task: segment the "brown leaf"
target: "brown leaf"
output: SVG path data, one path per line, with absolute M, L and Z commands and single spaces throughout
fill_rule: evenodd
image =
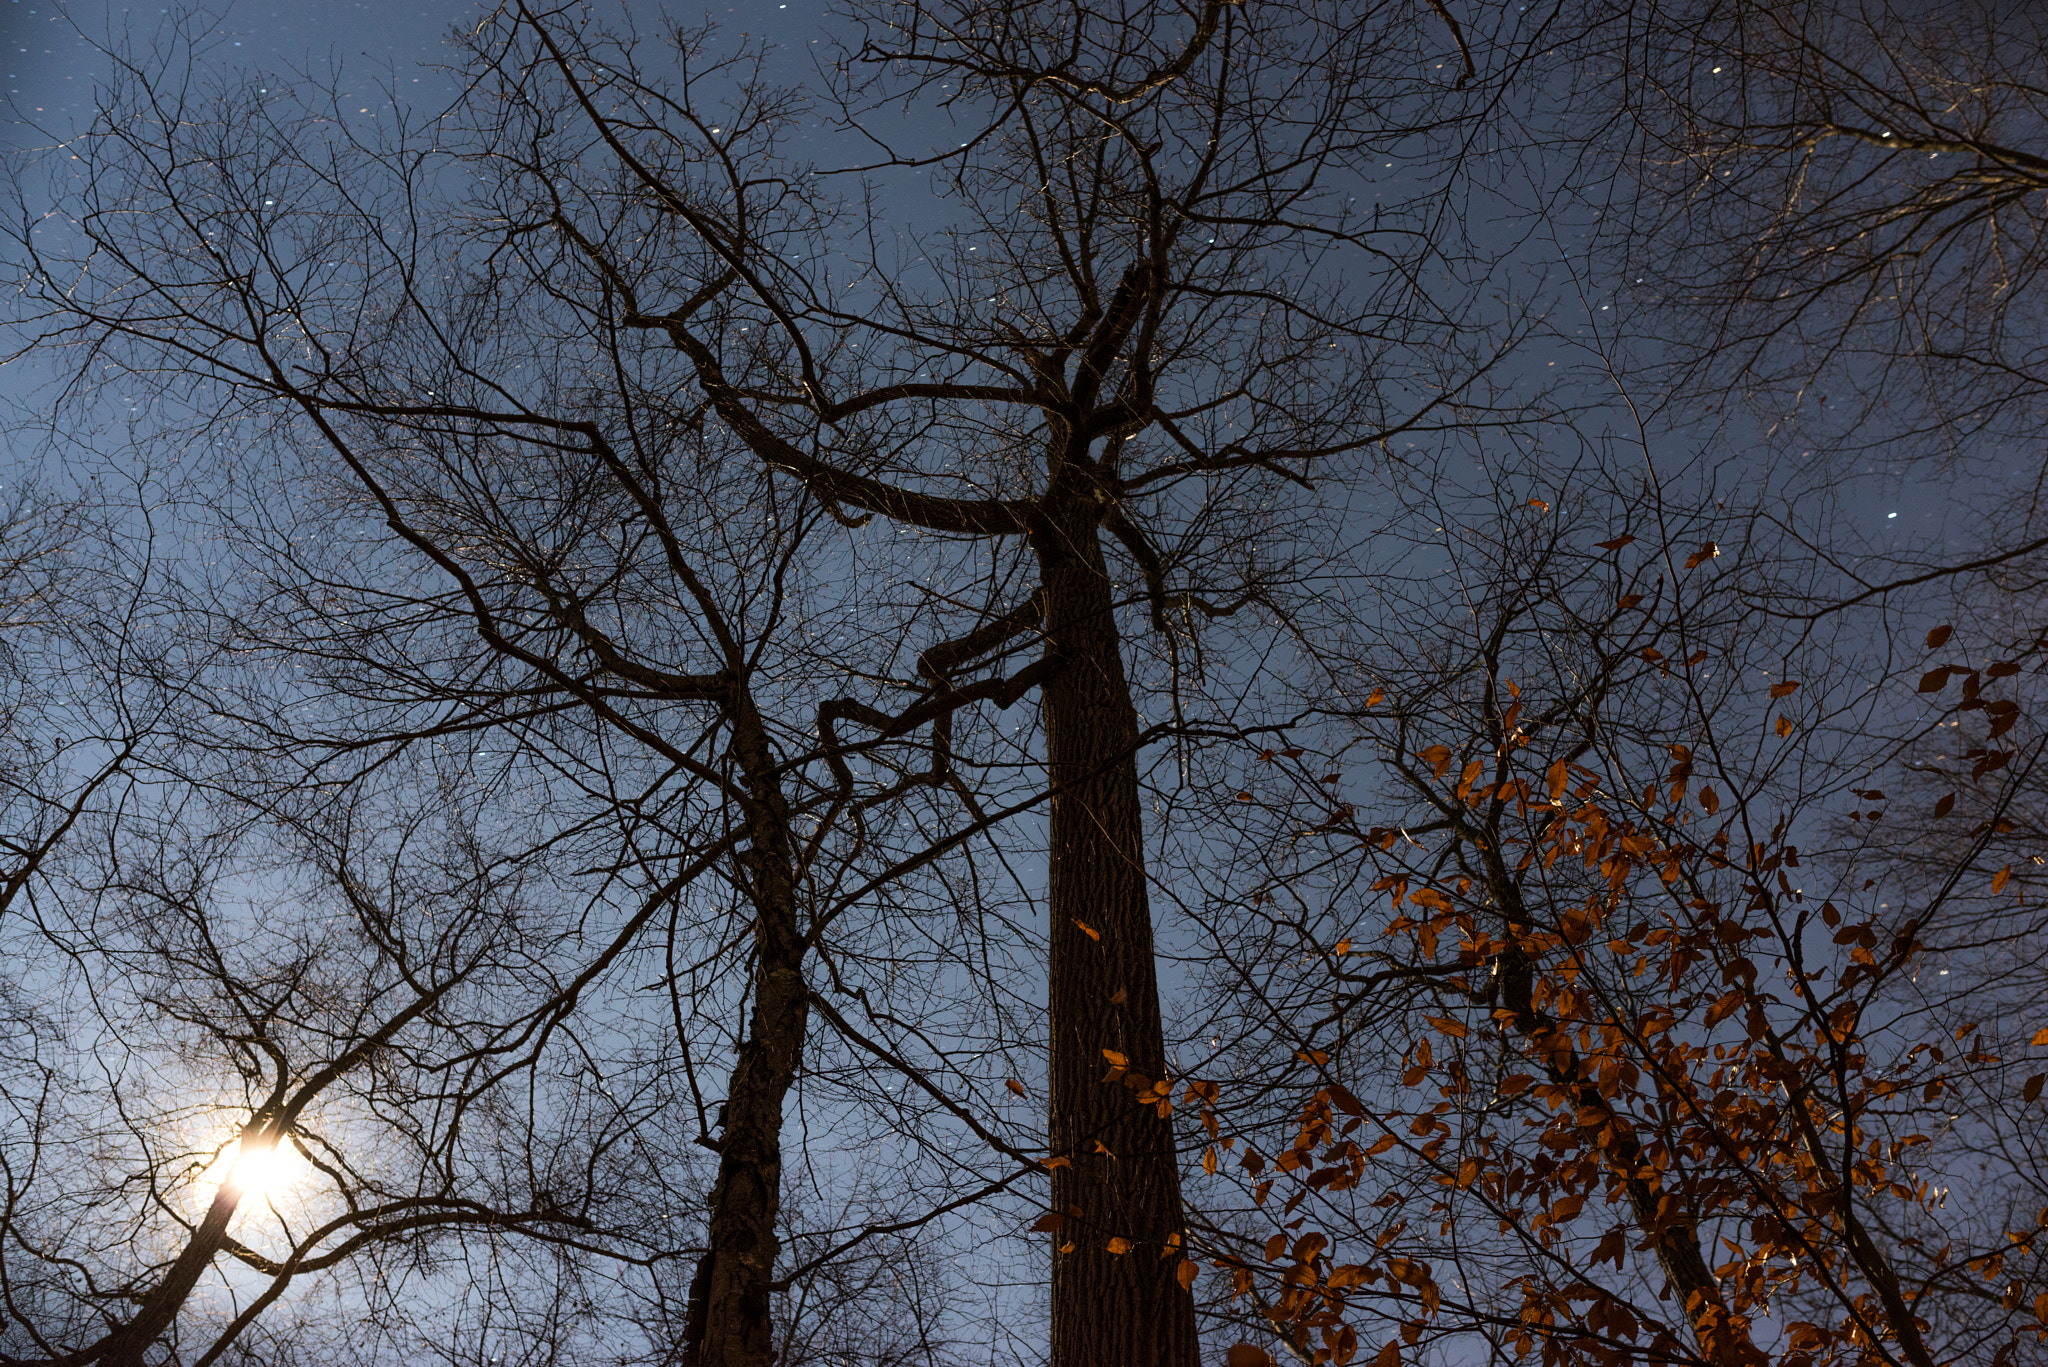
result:
M 1768 695 L 1774 699 L 1782 698 L 1790 695 L 1800 687 L 1800 683 L 1796 681 L 1785 681 L 1772 685 Z
M 1933 814 L 1935 818 L 1945 817 L 1954 808 L 1956 797 L 1955 792 L 1950 792 L 1938 800 L 1934 807 Z
M 1050 1232 L 1059 1228 L 1067 1218 L 1065 1214 L 1055 1211 L 1044 1214 L 1029 1227 L 1032 1232 Z
M 2009 880 L 2012 872 L 2011 866 L 2007 865 L 1994 875 L 1992 882 L 1992 890 L 1994 894 L 2000 892 Z
M 1938 648 L 1947 642 L 1952 632 L 1952 626 L 1944 623 L 1928 632 L 1926 638 L 1926 644 L 1929 649 Z
M 2048 1074 L 2037 1074 L 2027 1079 L 2023 1088 L 2023 1101 L 2030 1103 L 2037 1099 L 2042 1093 L 2044 1081 L 2048 1081 Z
M 1225 1360 L 1225 1367 L 1274 1367 L 1274 1361 L 1266 1351 L 1248 1343 L 1240 1343 L 1231 1347 L 1227 1352 Z
M 1718 557 L 1721 552 L 1718 546 L 1715 542 L 1710 541 L 1703 544 L 1700 549 L 1689 556 L 1685 562 L 1685 569 L 1691 569 L 1712 559 Z
M 1946 666 L 1924 673 L 1916 689 L 1921 693 L 1937 692 L 1945 687 L 1950 671 Z
M 1199 1265 L 1192 1259 L 1183 1259 L 1176 1270 L 1176 1278 L 1184 1291 L 1191 1291 L 1199 1271 Z
M 1110 996 L 1109 1000 L 1111 1004 L 1124 1004 L 1127 1000 L 1127 991 L 1120 988 Z
M 1634 542 L 1636 538 L 1632 535 L 1627 534 L 1604 542 L 1596 543 L 1597 547 L 1604 550 L 1618 550 Z
M 1787 716 L 1780 714 L 1775 723 L 1775 732 L 1781 738 L 1789 735 L 1793 729 L 1793 724 Z

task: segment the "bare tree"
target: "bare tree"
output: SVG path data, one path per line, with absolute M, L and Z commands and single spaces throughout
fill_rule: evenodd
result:
M 615 368 L 614 330 L 583 334 L 580 319 L 519 316 L 532 300 L 506 299 L 496 325 L 528 342 L 529 379 L 510 389 L 483 313 L 504 282 L 488 270 L 421 281 L 422 243 L 384 237 L 376 212 L 266 223 L 220 205 L 284 195 L 267 127 L 212 118 L 123 124 L 90 149 L 97 213 L 169 176 L 176 210 L 135 233 L 92 218 L 85 238 L 123 264 L 56 326 L 134 384 L 183 356 L 156 390 L 158 416 L 202 452 L 182 497 L 203 510 L 182 531 L 209 554 L 185 569 L 176 625 L 219 653 L 198 675 L 161 675 L 188 700 L 176 743 L 149 760 L 237 818 L 295 830 L 358 939 L 283 925 L 252 968 L 234 948 L 254 933 L 206 892 L 211 881 L 284 876 L 254 869 L 97 876 L 101 896 L 153 898 L 158 914 L 124 913 L 117 933 L 87 904 L 38 927 L 47 951 L 92 964 L 151 960 L 164 982 L 138 997 L 137 1018 L 203 1034 L 247 1076 L 245 1144 L 298 1146 L 339 1211 L 266 1254 L 229 1237 L 243 1195 L 230 1177 L 166 1257 L 149 1247 L 208 1164 L 181 1175 L 136 1227 L 143 1243 L 92 1276 L 97 1316 L 22 1316 L 40 1359 L 136 1363 L 185 1323 L 194 1293 L 223 1254 L 265 1282 L 198 1357 L 224 1354 L 293 1283 L 366 1259 L 382 1264 L 466 1227 L 657 1270 L 689 1253 L 699 1269 L 673 1330 L 681 1349 L 728 1362 L 769 1360 L 786 1109 L 810 1015 L 805 965 L 850 877 L 865 893 L 959 845 L 962 831 L 904 847 L 868 828 L 898 789 L 920 792 L 945 776 L 912 744 L 913 772 L 857 789 L 845 755 L 819 745 L 810 631 L 818 629 L 817 502 L 725 454 Z M 691 1248 L 673 1210 L 607 1194 L 612 1156 L 631 1153 L 656 1195 L 690 1189 L 669 1141 L 678 1135 L 717 1154 L 702 1245 Z M 369 1135 L 326 1134 L 308 1116 L 342 1091 L 370 1113 Z M 157 1110 L 135 1120 L 140 1178 L 170 1181 Z M 413 1150 L 410 1170 L 368 1172 L 353 1155 L 382 1129 Z M 652 972 L 670 1021 L 619 1007 L 620 976 Z M 341 375 L 303 379 L 308 338 L 331 345 L 353 328 Z M 700 1081 L 689 1051 L 713 1021 L 736 1051 Z M 296 272 L 342 257 L 362 275 L 329 292 L 303 290 Z M 131 812 L 106 837 L 131 849 L 179 847 Z M 231 430 L 260 433 L 266 459 L 243 462 L 207 450 Z M 518 1124 L 505 1094 L 521 1084 L 547 1093 L 546 1114 Z M 344 159 L 323 187 L 342 204 L 366 186 Z M 364 998 L 328 976 L 343 953 L 362 964 Z M 868 770 L 887 773 L 904 747 L 862 746 Z M 367 289 L 383 315 L 364 329 L 349 286 Z M 390 861 L 381 879 L 357 864 L 365 842 Z M 577 1080 L 564 1091 L 540 1086 L 551 1068 Z
M 1905 543 L 1836 526 L 1813 534 L 1816 555 L 1836 571 L 1822 599 L 1858 603 L 1904 594 L 1946 574 L 1976 575 L 2043 551 L 2039 434 L 2043 384 L 2040 205 L 2048 191 L 2048 121 L 2037 73 L 2048 38 L 2036 7 L 1993 3 L 1888 4 L 1809 0 L 1795 4 L 1661 4 L 1598 15 L 1581 30 L 1580 70 L 1601 80 L 1583 93 L 1600 153 L 1621 157 L 1627 174 L 1606 181 L 1600 270 L 1621 280 L 1616 295 L 1655 339 L 1640 360 L 1662 369 L 1667 408 L 1683 422 L 1717 409 L 1754 423 L 1788 467 L 1802 471 L 1811 504 L 1827 503 L 1846 480 L 1898 489 L 1938 480 L 1955 512 L 1939 531 L 1908 523 Z
M 1137 759 L 1147 733 L 1199 730 L 1204 638 L 1247 607 L 1281 611 L 1314 554 L 1316 506 L 1393 440 L 1482 421 L 1475 384 L 1498 353 L 1467 333 L 1471 269 L 1439 209 L 1364 203 L 1360 194 L 1383 151 L 1454 172 L 1458 129 L 1480 98 L 1456 93 L 1464 71 L 1401 78 L 1460 36 L 1429 9 L 1425 23 L 1213 4 L 1102 21 L 1054 6 L 876 8 L 828 106 L 843 124 L 872 127 L 892 100 L 931 100 L 966 122 L 959 148 L 925 153 L 883 139 L 874 168 L 929 171 L 943 222 L 922 240 L 883 238 L 868 206 L 831 198 L 838 182 L 756 146 L 762 96 L 723 104 L 689 35 L 679 84 L 642 75 L 633 50 L 555 11 L 508 10 L 483 47 L 506 111 L 488 132 L 506 231 L 551 234 L 582 258 L 586 292 L 607 299 L 647 365 L 664 348 L 673 384 L 771 470 L 886 537 L 910 528 L 979 556 L 995 591 L 965 604 L 936 592 L 925 607 L 963 651 L 924 656 L 928 678 L 1022 639 L 1037 642 L 1035 660 L 978 687 L 1005 705 L 1035 687 L 1050 805 L 1047 876 L 1053 1362 L 1193 1361 L 1195 1341 L 1177 1153 L 1162 1097 L 1169 1066 L 1161 1017 Z M 930 704 L 874 702 L 843 716 L 885 737 L 922 723 Z M 1157 679 L 1133 680 L 1125 634 L 1137 629 L 1166 656 Z M 1104 1088 L 1104 1058 L 1155 1090 Z

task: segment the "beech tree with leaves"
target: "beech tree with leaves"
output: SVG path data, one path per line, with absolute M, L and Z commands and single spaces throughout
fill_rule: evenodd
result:
M 1436 651 L 1362 658 L 1354 730 L 1326 729 L 1325 751 L 1267 752 L 1251 795 L 1296 832 L 1267 867 L 1258 898 L 1293 907 L 1294 968 L 1272 967 L 1254 999 L 1294 1059 L 1265 1058 L 1287 1085 L 1257 1100 L 1246 1083 L 1199 1079 L 1186 1092 L 1215 1139 L 1204 1164 L 1245 1203 L 1215 1228 L 1216 1263 L 1247 1315 L 1249 1355 L 1278 1338 L 1310 1361 L 1397 1360 L 1427 1347 L 1565 1362 L 2016 1363 L 2039 1361 L 2048 1328 L 2042 1261 L 2048 1218 L 2038 1145 L 2048 1034 L 2035 997 L 2045 927 L 2009 852 L 2040 780 L 2029 687 L 2041 640 L 1981 666 L 1954 665 L 1948 625 L 1926 634 L 1915 664 L 1868 690 L 1853 635 L 1822 641 L 1773 628 L 1744 560 L 1769 548 L 1768 524 L 1583 479 L 1569 501 L 1423 504 L 1465 592 L 1449 596 L 1420 576 L 1413 620 L 1437 612 Z M 1975 712 L 1989 723 L 1969 771 L 1949 775 L 1970 797 L 1893 787 L 1926 752 L 1924 733 Z M 1331 809 L 1322 768 L 1377 797 Z

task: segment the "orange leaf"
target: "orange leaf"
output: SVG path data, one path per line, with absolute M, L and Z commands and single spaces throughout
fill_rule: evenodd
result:
M 1005 1086 L 1018 1097 L 1028 1097 L 1028 1092 L 1024 1085 L 1016 1079 L 1007 1079 Z
M 1110 1238 L 1106 1244 L 1107 1251 L 1115 1255 L 1121 1255 L 1129 1252 L 1133 1245 L 1129 1239 L 1120 1236 Z
M 1784 681 L 1771 686 L 1769 696 L 1775 699 L 1789 696 L 1800 687 L 1800 683 L 1796 681 Z
M 1113 1066 L 1120 1069 L 1128 1068 L 1128 1058 L 1123 1053 L 1105 1048 L 1101 1051 L 1106 1060 Z
M 2011 866 L 2007 865 L 1994 875 L 1992 882 L 1992 890 L 1994 894 L 2000 892 L 2009 880 L 2012 872 Z
M 1775 723 L 1776 734 L 1781 738 L 1789 735 L 1793 729 L 1793 724 L 1787 716 L 1780 714 Z
M 1071 918 L 1074 924 L 1095 941 L 1101 941 L 1101 933 L 1096 929 L 1076 919 Z
M 1375 688 L 1368 697 L 1366 704 L 1369 707 L 1378 705 L 1384 698 L 1383 689 Z
M 1720 550 L 1716 543 L 1710 541 L 1703 544 L 1700 549 L 1689 556 L 1685 562 L 1685 568 L 1690 569 L 1719 556 Z
M 2030 1045 L 2034 1047 L 2048 1046 L 2048 1028 L 2042 1028 L 2030 1039 Z
M 1424 1016 L 1425 1021 L 1446 1035 L 1455 1038 L 1465 1038 L 1468 1033 L 1467 1027 L 1456 1020 L 1431 1016 Z
M 1071 1158 L 1061 1155 L 1040 1160 L 1043 1166 L 1050 1170 L 1066 1167 L 1071 1167 Z
M 1183 1259 L 1176 1271 L 1176 1277 L 1184 1291 L 1191 1291 L 1199 1270 L 1198 1264 L 1193 1259 Z
M 1542 513 L 1547 513 L 1551 506 L 1547 501 L 1536 498 L 1531 498 L 1527 500 L 1527 505 L 1535 508 Z

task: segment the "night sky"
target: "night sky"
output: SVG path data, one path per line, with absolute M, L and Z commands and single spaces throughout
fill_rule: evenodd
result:
M 197 46 L 222 71 L 325 74 L 339 66 L 348 76 L 378 83 L 388 73 L 399 87 L 434 84 L 428 69 L 450 56 L 442 41 L 457 24 L 472 23 L 489 7 L 477 0 L 412 5 L 385 0 L 317 0 L 301 4 L 243 3 L 203 7 L 214 21 L 200 30 L 209 36 Z M 109 64 L 99 48 L 130 42 L 142 50 L 181 6 L 130 5 L 97 0 L 0 0 L 0 29 L 5 35 L 7 105 L 5 143 L 16 148 L 44 147 L 91 120 L 95 92 Z M 665 7 L 678 22 L 707 17 L 730 29 L 768 33 L 785 47 L 807 46 L 823 10 L 819 0 L 758 0 L 750 4 Z M 651 3 L 617 4 L 597 4 L 598 14 L 625 12 L 652 16 L 664 7 Z
M 175 5 L 131 5 L 105 0 L 0 0 L 0 25 L 5 31 L 7 102 L 0 106 L 0 146 L 31 156 L 61 156 L 60 139 L 89 123 L 110 62 L 101 48 L 124 46 L 143 54 L 178 13 L 210 13 L 211 21 L 194 24 L 202 87 L 209 75 L 305 76 L 302 97 L 341 74 L 335 90 L 359 97 L 343 105 L 344 113 L 363 119 L 389 118 L 388 91 L 427 114 L 455 93 L 455 86 L 433 69 L 456 55 L 444 42 L 458 25 L 470 26 L 492 6 L 479 0 L 410 5 L 392 0 L 319 0 L 304 4 L 236 3 L 201 11 Z M 592 9 L 601 18 L 636 16 L 643 36 L 661 13 L 677 22 L 715 21 L 729 36 L 767 37 L 778 50 L 769 70 L 778 81 L 804 82 L 827 18 L 827 0 L 758 0 L 740 4 L 664 5 L 657 0 L 600 0 Z M 1953 507 L 1949 497 L 1873 466 L 1830 492 L 1843 502 L 1851 535 L 1884 549 L 1941 542 Z M 919 173 L 894 172 L 874 179 L 887 205 L 888 226 L 902 241 L 933 226 L 939 206 Z M 860 138 L 825 146 L 831 136 L 816 124 L 813 145 L 800 136 L 788 148 L 801 159 L 869 163 L 876 149 Z M 921 152 L 950 142 L 947 115 L 921 110 L 890 131 Z M 34 386 L 36 365 L 0 367 L 0 406 L 20 403 Z M 1740 447 L 1742 438 L 1724 430 L 1717 440 Z M 1545 364 L 1533 354 L 1526 360 L 1534 373 Z M 1613 313 L 1587 319 L 1605 324 Z
M 388 67 L 410 84 L 419 66 L 440 61 L 444 34 L 456 23 L 480 10 L 472 2 L 431 5 L 320 0 L 303 4 L 239 4 L 217 9 L 203 48 L 224 70 L 317 71 L 337 61 L 367 77 Z M 108 59 L 97 49 L 130 40 L 144 47 L 172 15 L 172 6 L 110 4 L 100 0 L 55 4 L 42 0 L 0 0 L 0 24 L 4 24 L 10 109 L 8 140 L 15 147 L 37 147 L 89 121 Z

